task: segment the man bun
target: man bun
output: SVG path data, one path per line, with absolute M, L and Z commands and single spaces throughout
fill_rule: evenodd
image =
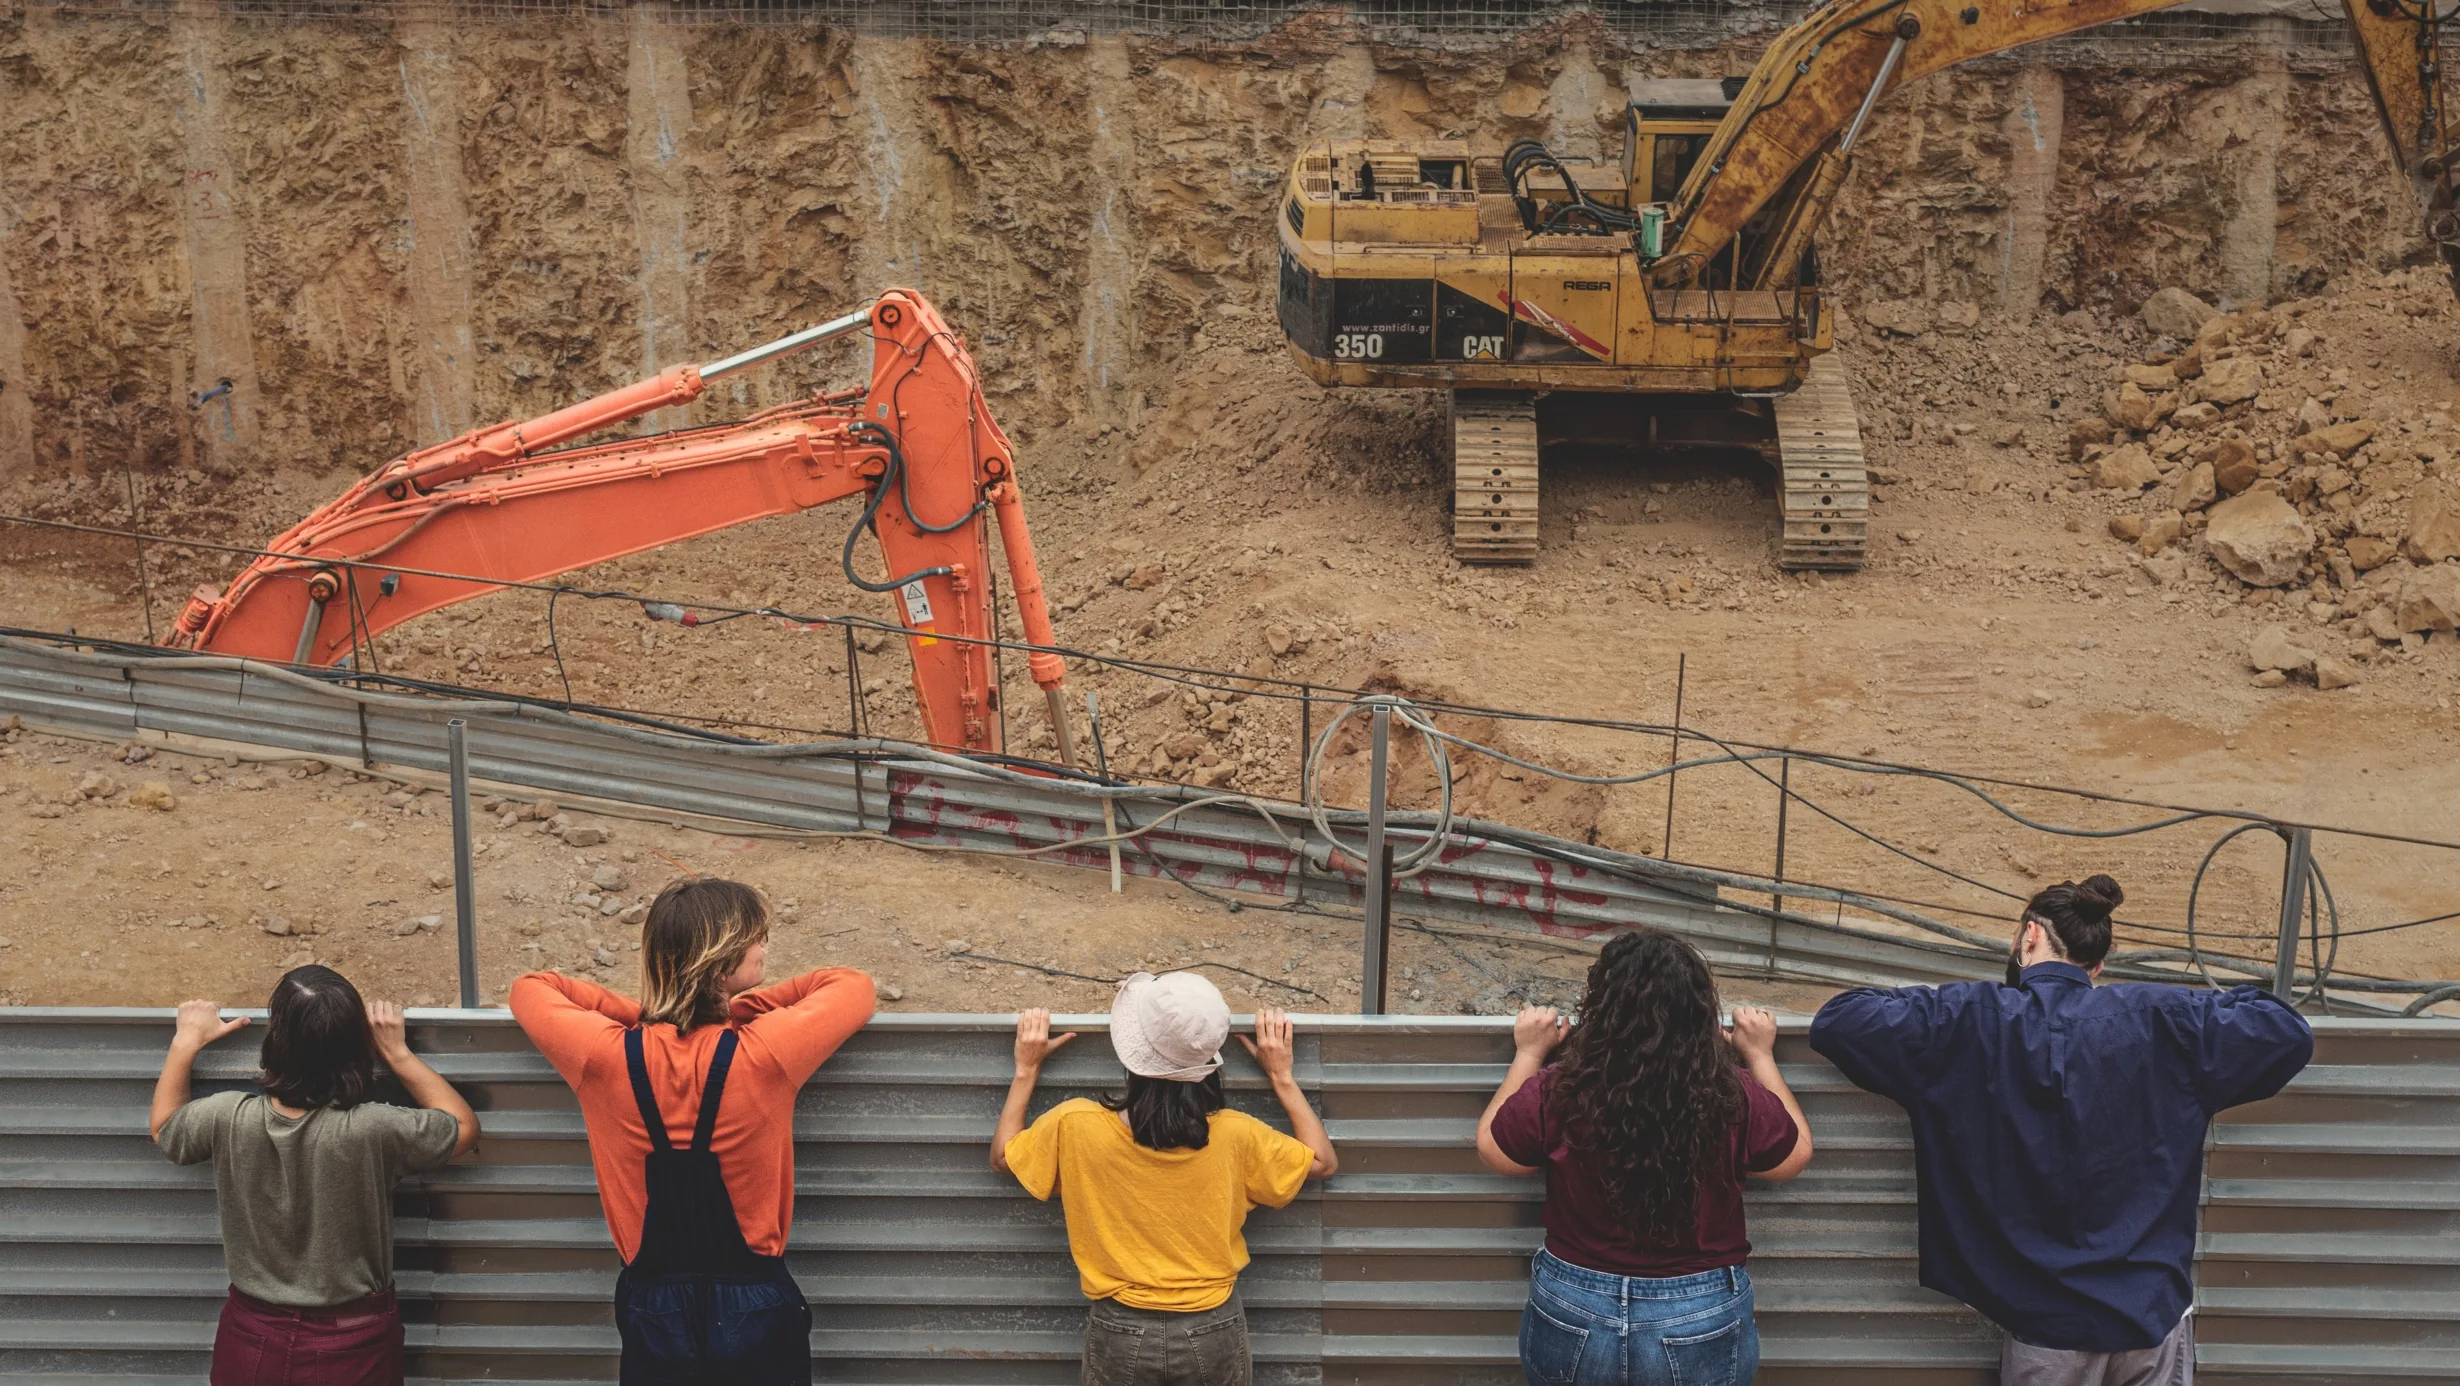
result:
M 2108 874 L 2094 874 L 2075 888 L 2081 902 L 2097 908 L 2105 918 L 2115 911 L 2123 902 L 2124 894 L 2120 884 Z
M 2123 902 L 2124 894 L 2117 880 L 2105 874 L 2094 874 L 2081 884 L 2068 880 L 2042 890 L 2026 904 L 2024 918 L 2046 922 L 2063 960 L 2088 969 L 2100 964 L 2110 951 L 2112 940 L 2112 912 Z

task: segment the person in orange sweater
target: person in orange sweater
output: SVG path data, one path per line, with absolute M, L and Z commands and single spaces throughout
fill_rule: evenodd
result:
M 579 1097 L 607 1223 L 624 1265 L 614 1293 L 624 1386 L 725 1382 L 729 1386 L 807 1386 L 811 1379 L 810 1308 L 783 1262 L 794 1205 L 793 1113 L 802 1083 L 876 1010 L 873 981 L 857 969 L 823 969 L 762 988 L 769 923 L 765 902 L 750 885 L 693 877 L 670 884 L 655 898 L 644 926 L 640 1001 L 556 973 L 531 973 L 515 981 L 509 1000 L 515 1019 Z

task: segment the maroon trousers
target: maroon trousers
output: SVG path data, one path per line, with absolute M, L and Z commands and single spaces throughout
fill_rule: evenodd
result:
M 404 1330 L 392 1289 L 385 1289 L 348 1304 L 320 1309 L 291 1309 L 254 1299 L 233 1287 L 219 1319 L 210 1372 L 210 1386 L 402 1386 L 404 1379 Z

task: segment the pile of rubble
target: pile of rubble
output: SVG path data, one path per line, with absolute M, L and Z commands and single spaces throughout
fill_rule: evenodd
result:
M 2262 627 L 2248 654 L 2259 683 L 2277 685 L 2298 674 L 2327 689 L 2355 685 L 2366 662 L 2414 655 L 2431 641 L 2460 640 L 2460 428 L 2444 405 L 2429 406 L 2416 420 L 2378 420 L 2360 415 L 2346 369 L 2326 365 L 2324 334 L 2309 323 L 2326 300 L 2302 299 L 2259 312 L 2222 313 L 2181 289 L 2155 294 L 2140 311 L 2156 348 L 2115 373 L 2099 416 L 2077 420 L 2068 431 L 2069 454 L 2091 486 L 2140 497 L 2140 507 L 2109 517 L 2110 535 L 2136 547 L 2148 570 L 2173 580 L 2206 563 L 2241 587 L 2241 602 L 2280 608 L 2280 621 Z M 2423 295 L 2405 299 L 2405 312 L 2433 311 Z M 2389 276 L 2381 288 L 2410 289 L 2406 276 Z

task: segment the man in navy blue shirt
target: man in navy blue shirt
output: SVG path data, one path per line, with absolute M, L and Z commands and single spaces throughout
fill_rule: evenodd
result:
M 2215 1112 L 2277 1093 L 2312 1058 L 2312 1029 L 2290 1006 L 2251 986 L 2218 993 L 2158 984 L 2095 986 L 2122 891 L 2106 874 L 2045 889 L 2023 911 L 2012 982 L 1846 991 L 1822 1007 L 1809 1042 L 1859 1086 L 1902 1104 L 1913 1124 L 1918 1185 L 1921 1282 L 1985 1313 L 2003 1329 L 2002 1386 L 2182 1386 L 2193 1378 L 2192 1270 L 2205 1138 Z

